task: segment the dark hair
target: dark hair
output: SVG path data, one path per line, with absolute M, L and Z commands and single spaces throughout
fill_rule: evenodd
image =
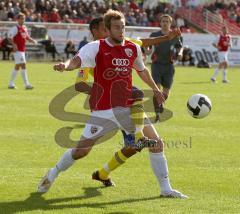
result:
M 103 23 L 103 17 L 97 17 L 99 18 L 95 18 L 90 21 L 89 25 L 89 29 L 91 32 L 92 34 L 92 30 L 98 28 L 99 25 L 102 21 Z

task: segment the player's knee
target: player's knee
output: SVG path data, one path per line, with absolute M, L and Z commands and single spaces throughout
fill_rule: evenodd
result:
M 88 156 L 88 154 L 91 150 L 91 148 L 89 147 L 85 148 L 75 148 L 73 151 L 72 155 L 74 160 L 77 160 L 82 158 L 86 156 L 87 154 Z
M 149 149 L 150 152 L 155 153 L 163 152 L 164 148 L 164 143 L 162 139 L 160 138 L 158 138 L 157 141 L 157 143 L 154 147 L 150 148 Z
M 125 147 L 121 150 L 123 154 L 123 155 L 128 158 L 136 154 L 137 152 L 136 148 L 132 147 Z

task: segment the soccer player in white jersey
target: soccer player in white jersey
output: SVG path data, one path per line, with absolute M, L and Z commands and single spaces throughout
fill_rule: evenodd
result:
M 19 13 L 17 17 L 17 25 L 11 28 L 8 34 L 10 41 L 11 42 L 13 46 L 14 56 L 15 66 L 12 72 L 11 78 L 8 87 L 10 89 L 16 89 L 16 87 L 14 83 L 14 79 L 15 80 L 17 75 L 21 67 L 21 74 L 25 85 L 25 89 L 33 89 L 33 87 L 29 82 L 27 74 L 26 65 L 25 51 L 26 47 L 26 41 L 29 41 L 36 44 L 37 42 L 32 38 L 29 35 L 25 25 L 24 26 L 25 19 L 25 15 L 21 13 Z

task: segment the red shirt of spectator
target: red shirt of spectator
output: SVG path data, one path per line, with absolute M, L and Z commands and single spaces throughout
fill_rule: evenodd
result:
M 50 13 L 48 19 L 49 22 L 60 22 L 61 19 L 59 13 L 58 15 L 57 9 L 53 9 L 53 12 Z

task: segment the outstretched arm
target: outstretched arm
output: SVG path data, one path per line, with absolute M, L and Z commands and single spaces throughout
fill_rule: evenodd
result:
M 79 56 L 76 56 L 64 62 L 60 62 L 60 63 L 54 65 L 53 68 L 56 71 L 62 72 L 65 71 L 70 71 L 81 67 L 81 60 Z
M 168 41 L 181 36 L 181 32 L 179 28 L 177 28 L 173 30 L 168 34 L 163 36 L 156 37 L 152 37 L 143 39 L 141 39 L 142 43 L 142 47 L 146 48 L 147 47 L 154 45 L 160 44 L 162 42 Z

